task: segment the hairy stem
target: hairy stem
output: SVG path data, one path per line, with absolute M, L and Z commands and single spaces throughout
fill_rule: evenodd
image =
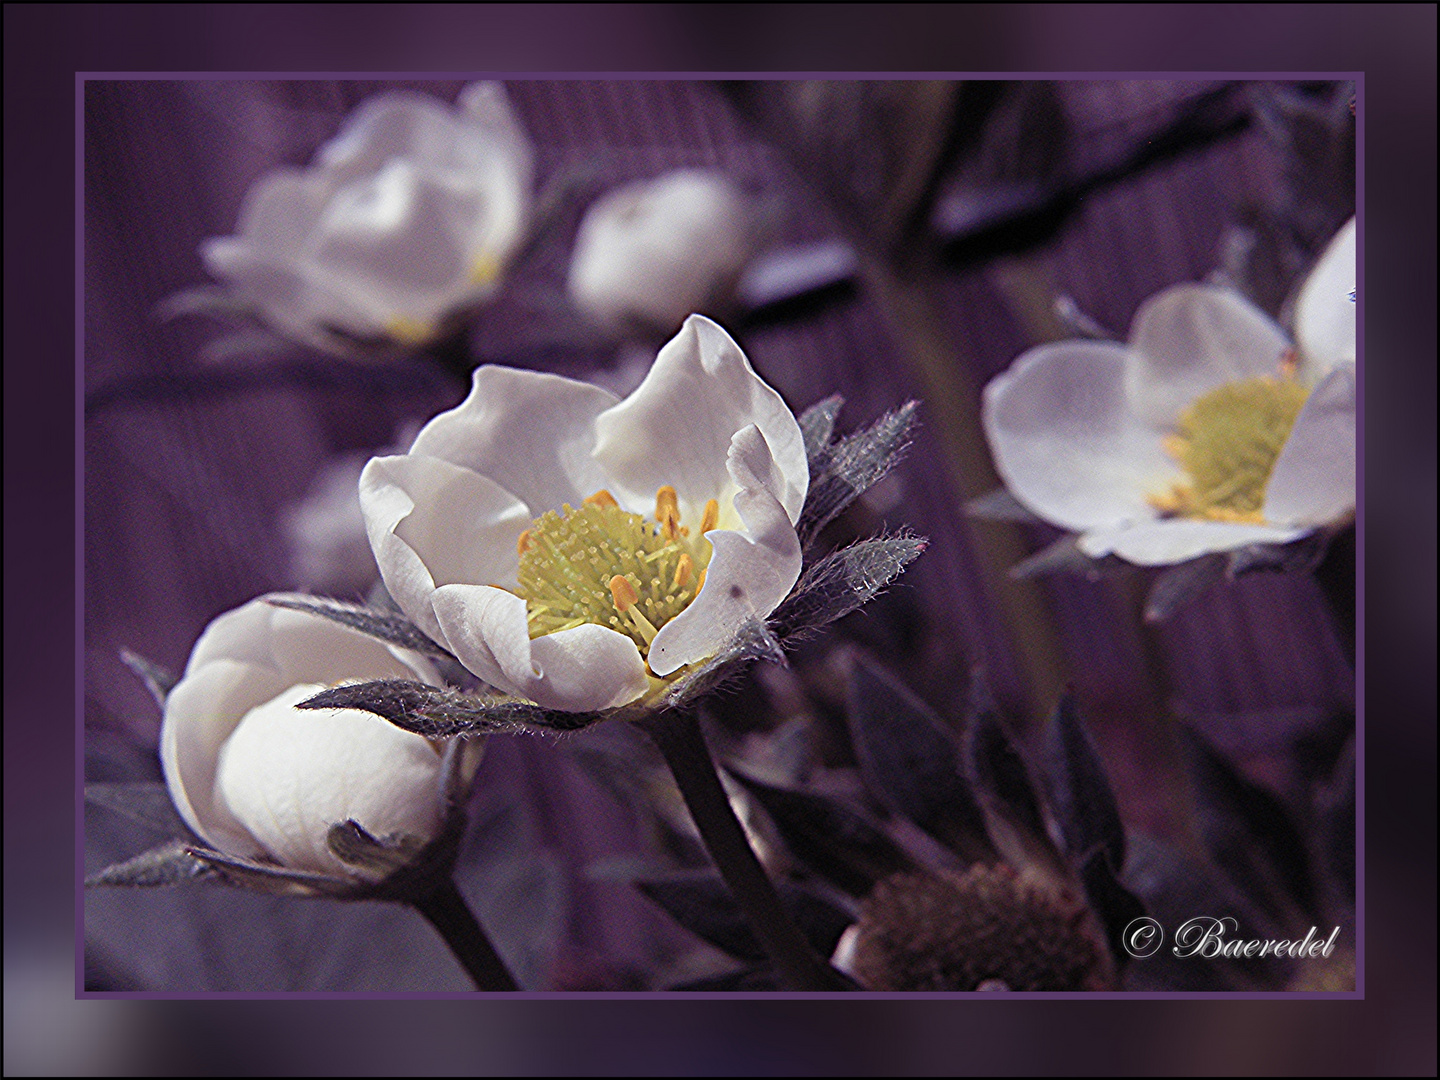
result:
M 774 887 L 754 853 L 724 791 L 697 720 L 692 713 L 668 713 L 638 721 L 665 758 L 709 854 L 788 990 L 844 990 L 849 988 L 841 976 L 816 955 L 783 906 Z
M 490 992 L 519 990 L 519 986 L 490 941 L 483 928 L 453 881 L 448 878 L 433 893 L 411 903 L 438 932 L 479 990 Z

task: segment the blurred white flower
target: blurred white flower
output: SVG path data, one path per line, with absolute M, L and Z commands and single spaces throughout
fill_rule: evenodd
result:
M 749 200 L 721 173 L 687 168 L 654 179 L 627 184 L 605 194 L 588 209 L 578 230 L 569 275 L 568 290 L 575 304 L 604 327 L 619 333 L 636 327 L 671 334 L 691 312 L 712 310 L 727 299 L 756 244 L 755 218 Z
M 660 352 L 644 382 L 623 402 L 599 387 L 546 374 L 486 365 L 476 370 L 468 399 L 423 427 L 408 455 L 375 458 L 361 476 L 360 499 L 373 549 L 388 591 L 407 616 L 483 680 L 553 710 L 584 711 L 619 706 L 645 695 L 653 683 L 717 652 L 750 616 L 765 617 L 785 597 L 799 576 L 801 553 L 795 527 L 810 481 L 800 426 L 777 393 L 758 377 L 735 342 L 713 321 L 694 315 Z
M 358 500 L 358 481 L 369 455 L 348 454 L 325 461 L 304 497 L 282 508 L 279 522 L 290 552 L 290 583 L 299 588 L 333 595 L 364 594 L 378 574 L 368 542 Z
M 359 477 L 371 453 L 339 454 L 322 464 L 304 496 L 280 509 L 279 526 L 288 543 L 290 584 L 300 589 L 335 596 L 364 596 L 379 576 L 369 544 L 358 496 Z M 418 424 L 402 426 L 389 448 L 377 452 L 382 455 L 405 452 L 419 430 Z
M 465 88 L 454 108 L 417 92 L 385 92 L 364 102 L 306 169 L 280 168 L 264 175 L 247 191 L 235 236 L 208 239 L 200 249 L 208 270 L 276 330 L 290 338 L 332 351 L 347 352 L 347 337 L 418 345 L 435 336 L 447 314 L 493 293 L 506 262 L 522 238 L 530 208 L 534 153 L 499 83 L 476 83 Z
M 167 787 L 178 812 L 196 833 L 224 854 L 277 862 L 287 868 L 354 878 L 364 873 L 333 855 L 326 841 L 330 827 L 352 818 L 376 837 L 403 835 L 427 842 L 436 835 L 443 817 L 443 759 L 427 740 L 358 710 L 298 710 L 293 706 L 340 681 L 390 678 L 439 682 L 426 660 L 319 617 L 276 607 L 259 598 L 212 621 L 196 642 L 184 674 L 167 698 L 161 736 L 161 758 Z
M 1303 287 L 1296 306 L 1298 353 L 1278 325 L 1234 292 L 1203 285 L 1176 285 L 1147 300 L 1136 313 L 1128 343 L 1068 341 L 1042 345 L 1025 353 L 985 389 L 982 417 L 998 471 L 1012 494 L 1037 516 L 1080 535 L 1079 548 L 1092 558 L 1112 554 L 1139 565 L 1164 565 L 1256 543 L 1285 543 L 1353 514 L 1355 502 L 1355 237 L 1353 221 L 1338 234 Z

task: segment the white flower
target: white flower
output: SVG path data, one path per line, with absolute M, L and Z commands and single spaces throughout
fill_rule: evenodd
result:
M 224 854 L 274 861 L 288 868 L 352 877 L 364 875 L 332 854 L 326 842 L 329 827 L 353 818 L 374 836 L 402 835 L 432 840 L 442 820 L 443 759 L 427 741 L 369 713 L 353 710 L 298 710 L 293 706 L 339 681 L 391 678 L 439 682 L 427 661 L 319 617 L 274 607 L 259 598 L 212 621 L 197 641 L 184 674 L 167 698 L 161 736 L 161 758 L 168 790 L 179 813 L 197 834 Z
M 750 616 L 766 617 L 787 594 L 799 576 L 802 555 L 794 526 L 808 490 L 808 467 L 799 425 L 777 393 L 758 377 L 735 342 L 715 322 L 693 315 L 659 354 L 643 383 L 624 401 L 595 386 L 550 375 L 493 366 L 477 368 L 468 399 L 423 428 L 408 455 L 372 459 L 361 476 L 360 499 L 376 559 L 389 592 L 407 616 L 486 682 L 552 709 L 579 712 L 622 705 L 645 694 L 653 682 L 715 653 Z
M 533 166 L 532 150 L 499 83 L 468 85 L 453 108 L 420 93 L 395 92 L 378 95 L 363 103 L 307 169 L 281 168 L 264 175 L 247 191 L 235 236 L 209 239 L 201 248 L 207 268 L 284 335 L 322 348 L 345 351 L 345 336 L 419 344 L 435 334 L 447 313 L 492 294 L 507 259 L 521 240 L 529 210 Z
M 1286 543 L 1353 513 L 1355 501 L 1355 235 L 1353 221 L 1338 233 L 1302 289 L 1296 307 L 1299 356 L 1277 324 L 1236 294 L 1210 285 L 1178 285 L 1147 299 L 1135 316 L 1128 344 L 1068 340 L 1031 349 L 986 387 L 982 417 L 998 471 L 1014 496 L 1039 517 L 1081 535 L 1080 549 L 1092 558 L 1112 554 L 1139 565 L 1163 565 L 1258 543 Z
M 702 170 L 677 170 L 655 179 L 628 184 L 610 191 L 587 210 L 578 231 L 567 284 L 573 301 L 600 324 L 619 333 L 637 324 L 668 334 L 691 312 L 709 309 L 724 300 L 753 251 L 755 239 L 751 208 L 742 194 L 720 173 Z
M 364 595 L 375 582 L 378 574 L 358 501 L 358 480 L 371 453 L 339 454 L 321 465 L 304 496 L 280 509 L 279 524 L 289 551 L 289 582 L 300 589 L 334 595 Z M 419 424 L 406 423 L 382 454 L 403 452 L 418 432 Z

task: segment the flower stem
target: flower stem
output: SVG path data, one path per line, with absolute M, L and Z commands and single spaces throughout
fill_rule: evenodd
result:
M 846 990 L 849 984 L 817 956 L 784 908 L 775 889 L 753 851 L 723 789 L 698 722 L 692 713 L 669 713 L 637 721 L 663 754 L 710 856 L 789 990 Z
M 1357 599 L 1356 578 L 1357 540 L 1356 526 L 1352 523 L 1332 537 L 1324 557 L 1314 571 L 1314 576 L 1326 599 L 1338 639 L 1352 668 L 1356 660 Z
M 520 989 L 514 978 L 494 948 L 478 920 L 469 907 L 452 879 L 447 879 L 428 896 L 412 901 L 413 906 L 427 919 L 445 941 L 458 961 L 480 991 L 514 991 Z

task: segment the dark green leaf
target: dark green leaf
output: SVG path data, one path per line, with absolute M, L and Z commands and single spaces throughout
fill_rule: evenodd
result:
M 165 784 L 153 782 L 132 783 L 89 783 L 84 786 L 85 802 L 104 807 L 166 835 L 192 837 L 191 831 L 175 809 Z
M 191 855 L 191 844 L 182 840 L 173 840 L 129 859 L 111 865 L 85 879 L 86 887 L 103 886 L 148 887 L 176 884 L 208 876 L 211 872 L 207 864 Z
M 163 712 L 168 694 L 179 680 L 178 676 L 127 648 L 121 648 L 120 658 L 142 681 Z
M 838 394 L 826 398 L 807 409 L 798 419 L 808 460 L 811 465 L 811 476 L 816 475 L 818 465 L 822 467 L 833 433 L 835 423 L 844 399 Z
M 916 869 L 908 854 L 857 810 L 828 797 L 814 793 L 786 790 L 766 784 L 730 766 L 727 770 L 756 799 L 773 820 L 781 836 L 796 857 L 843 890 L 859 897 L 869 892 L 878 881 L 893 874 Z
M 187 849 L 188 854 L 214 872 L 228 884 L 253 891 L 286 896 L 327 896 L 341 898 L 351 897 L 363 892 L 363 886 L 358 881 L 321 874 L 289 869 L 276 865 L 229 855 L 217 851 L 192 846 Z
M 358 709 L 376 714 L 404 729 L 427 737 L 444 738 L 459 735 L 510 733 L 536 729 L 567 731 L 583 727 L 601 718 L 599 713 L 568 713 L 545 709 L 531 702 L 510 698 L 477 696 L 405 680 L 379 680 L 333 687 L 297 705 L 300 709 L 341 708 Z
M 1079 537 L 1067 534 L 1011 567 L 1009 573 L 1012 578 L 1025 579 L 1049 574 L 1060 573 L 1090 581 L 1100 580 L 1108 572 L 1116 568 L 1116 561 L 1111 559 L 1097 559 L 1084 553 L 1078 546 Z
M 990 838 L 1000 853 L 1019 870 L 1034 862 L 1051 869 L 1063 868 L 1064 862 L 1049 837 L 1040 802 L 1025 761 L 998 714 L 981 675 L 977 671 L 972 684 L 969 723 L 963 743 L 964 772 L 984 814 Z
M 784 665 L 787 661 L 780 641 L 767 625 L 752 617 L 745 621 L 727 646 L 694 671 L 683 676 L 667 689 L 660 703 L 660 708 L 679 709 L 689 706 L 739 674 L 746 665 L 758 660 Z
M 1043 744 L 1043 772 L 1050 808 L 1059 826 L 1066 850 L 1076 866 L 1085 865 L 1096 850 L 1105 851 L 1111 867 L 1123 868 L 1125 859 L 1125 835 L 1114 793 L 1092 740 L 1079 719 L 1073 696 L 1067 691 L 1058 704 L 1046 729 Z
M 372 835 L 353 819 L 348 819 L 344 822 L 332 825 L 327 834 L 327 846 L 339 858 L 346 863 L 383 876 L 388 876 L 411 864 L 427 844 L 423 839 L 407 835 L 379 838 Z
M 811 632 L 838 619 L 864 605 L 895 579 L 905 567 L 925 550 L 927 541 L 911 534 L 903 533 L 894 536 L 873 538 L 832 553 L 806 569 L 796 587 L 771 616 L 768 624 L 781 641 Z
M 273 606 L 305 612 L 323 617 L 392 644 L 432 657 L 454 660 L 454 656 L 402 615 L 332 599 L 305 595 L 275 593 L 264 598 Z
M 1181 746 L 1195 786 L 1196 810 L 1201 837 L 1212 858 L 1244 894 L 1282 923 L 1295 905 L 1309 917 L 1317 917 L 1315 892 L 1305 842 L 1281 800 L 1245 778 L 1192 728 L 1181 727 Z
M 1164 568 L 1156 577 L 1145 602 L 1144 619 L 1151 623 L 1162 622 L 1213 585 L 1225 578 L 1227 557 L 1224 553 L 1210 553 L 1191 560 Z
M 1028 524 L 1039 524 L 1043 521 L 1026 507 L 1006 488 L 1001 488 L 968 501 L 965 505 L 965 510 L 970 516 L 986 520 L 1001 521 Z
M 739 959 L 758 962 L 766 959 L 766 953 L 752 932 L 742 912 L 718 872 L 707 869 L 635 881 L 635 887 L 683 926 L 714 946 Z M 832 955 L 841 934 L 853 920 L 851 916 L 799 886 L 783 881 L 775 884 L 783 905 L 820 956 Z
M 912 401 L 883 417 L 870 427 L 828 447 L 813 458 L 807 499 L 796 527 L 803 546 L 808 546 L 824 526 L 866 490 L 885 476 L 903 457 L 909 443 L 918 403 Z
M 1124 931 L 1133 921 L 1146 916 L 1146 909 L 1143 903 L 1119 882 L 1105 850 L 1097 848 L 1084 862 L 1079 872 L 1089 906 L 1099 919 L 1116 966 L 1120 969 L 1131 959 L 1123 944 Z
M 959 741 L 932 710 L 876 662 L 862 655 L 852 667 L 847 710 L 852 741 L 868 787 L 890 810 L 909 819 L 968 861 L 994 859 L 995 852 L 985 833 L 984 819 L 962 774 Z

